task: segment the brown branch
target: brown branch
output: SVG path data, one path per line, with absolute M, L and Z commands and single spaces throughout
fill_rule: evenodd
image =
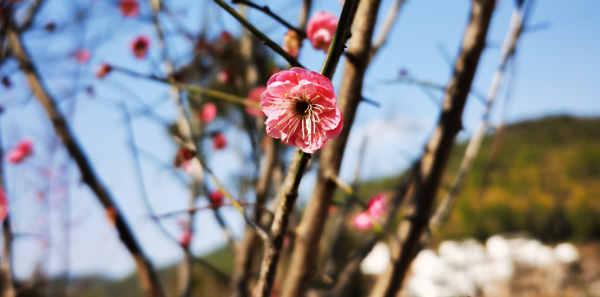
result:
M 233 283 L 234 296 L 239 297 L 245 297 L 250 296 L 249 285 L 250 276 L 253 264 L 253 257 L 255 250 L 257 239 L 254 229 L 248 225 L 244 239 L 240 245 L 240 248 L 236 256 L 234 274 L 232 279 Z M 270 183 L 272 179 L 275 168 L 278 163 L 277 152 L 278 154 L 278 141 L 269 137 L 269 143 L 265 152 L 264 167 L 257 183 L 255 191 L 256 193 L 254 215 L 254 221 L 258 223 L 262 221 L 264 208 L 267 198 Z
M 459 192 L 464 180 L 468 174 L 477 155 L 489 126 L 489 117 L 494 103 L 497 96 L 504 77 L 504 73 L 508 62 L 513 55 L 521 32 L 523 31 L 523 18 L 522 3 L 515 8 L 513 13 L 509 29 L 503 45 L 499 66 L 493 77 L 487 97 L 484 113 L 482 119 L 479 123 L 468 144 L 457 173 L 450 187 L 429 223 L 432 229 L 437 229 L 444 223 L 450 212 Z
M 405 1 L 406 0 L 396 0 L 389 9 L 384 21 L 383 22 L 380 30 L 372 46 L 369 61 L 377 54 L 380 49 L 385 43 L 387 40 L 392 27 L 397 19 L 397 16 L 401 8 Z
M 303 0 L 303 2 L 299 15 L 299 27 L 301 30 L 305 30 L 312 6 L 312 0 Z
M 24 47 L 20 36 L 14 29 L 14 23 L 7 29 L 7 37 L 13 53 L 26 77 L 31 89 L 46 112 L 53 126 L 56 133 L 61 139 L 70 155 L 79 168 L 83 182 L 87 184 L 109 214 L 114 214 L 114 223 L 121 240 L 135 260 L 138 270 L 139 278 L 142 288 L 146 295 L 155 297 L 164 296 L 159 280 L 152 265 L 142 250 L 133 233 L 129 227 L 123 215 L 118 209 L 112 197 L 96 175 L 82 149 L 74 137 L 65 119 L 56 107 L 55 102 L 43 84 L 40 74 L 32 62 L 29 54 Z
M 322 234 L 329 207 L 332 201 L 336 186 L 335 182 L 325 177 L 339 175 L 339 170 L 347 141 L 354 120 L 358 105 L 362 99 L 361 92 L 370 50 L 371 42 L 379 7 L 381 0 L 362 0 L 358 5 L 354 22 L 351 43 L 347 52 L 347 57 L 344 68 L 344 76 L 339 93 L 339 105 L 344 117 L 344 128 L 339 136 L 331 141 L 322 151 L 321 161 L 316 184 L 301 221 L 297 229 L 296 243 L 290 265 L 293 269 L 289 271 L 282 292 L 282 297 L 293 297 L 304 296 L 311 277 L 318 251 L 319 242 Z
M 2 223 L 3 247 L 0 269 L 0 297 L 15 297 L 16 295 L 15 289 L 13 284 L 12 257 L 12 245 L 14 238 L 14 233 L 13 235 L 10 219 L 10 214 L 7 214 Z M 5 188 L 3 169 L 2 167 L 4 158 L 1 139 L 1 134 L 0 137 L 0 191 L 4 191 L 4 195 L 8 195 Z M 8 196 L 6 196 L 7 204 L 5 207 L 10 205 Z
M 470 19 L 464 35 L 461 51 L 455 63 L 453 76 L 446 91 L 443 107 L 436 129 L 426 145 L 425 152 L 417 168 L 415 178 L 412 184 L 411 205 L 408 206 L 405 219 L 400 224 L 397 230 L 397 235 L 400 240 L 399 245 L 392 242 L 391 251 L 391 258 L 394 259 L 384 274 L 380 275 L 369 296 L 374 297 L 391 297 L 396 296 L 402 285 L 406 272 L 417 252 L 422 234 L 427 227 L 441 178 L 454 143 L 456 135 L 462 126 L 461 122 L 462 114 L 481 54 L 485 46 L 487 33 L 495 3 L 495 0 L 473 0 Z
M 277 266 L 280 254 L 287 231 L 287 226 L 298 195 L 298 188 L 304 172 L 312 154 L 304 153 L 298 148 L 295 153 L 301 156 L 298 158 L 293 158 L 295 162 L 290 164 L 284 185 L 283 196 L 279 207 L 274 218 L 271 229 L 271 240 L 265 242 L 265 250 L 260 272 L 259 281 L 257 285 L 257 291 L 255 296 L 266 297 L 271 296 L 271 292 L 274 282 L 277 270 Z

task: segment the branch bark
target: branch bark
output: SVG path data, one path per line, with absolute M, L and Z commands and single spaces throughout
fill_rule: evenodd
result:
M 143 290 L 147 296 L 158 297 L 164 296 L 158 277 L 152 265 L 142 250 L 133 233 L 122 214 L 118 209 L 112 197 L 96 175 L 82 149 L 74 137 L 65 119 L 59 111 L 53 99 L 43 84 L 42 79 L 36 67 L 32 62 L 29 54 L 24 47 L 21 38 L 15 29 L 15 25 L 12 21 L 7 31 L 7 38 L 13 53 L 26 77 L 32 91 L 44 109 L 53 125 L 55 132 L 63 142 L 69 153 L 79 168 L 83 182 L 87 184 L 94 193 L 108 214 L 114 214 L 114 223 L 120 238 L 134 259 L 138 269 L 139 279 Z
M 351 44 L 346 54 L 346 59 L 344 71 L 344 76 L 339 93 L 339 105 L 344 117 L 344 128 L 339 136 L 331 141 L 323 151 L 321 157 L 321 166 L 318 172 L 317 182 L 309 201 L 302 219 L 296 231 L 296 245 L 293 252 L 290 265 L 293 269 L 289 271 L 282 293 L 282 297 L 289 297 L 304 296 L 310 279 L 313 274 L 318 250 L 319 241 L 321 237 L 329 208 L 336 188 L 335 182 L 326 177 L 331 176 L 338 176 L 344 151 L 359 102 L 362 100 L 361 92 L 370 50 L 372 37 L 380 3 L 380 0 L 362 0 L 358 5 L 353 28 Z
M 470 19 L 464 35 L 461 51 L 455 63 L 453 76 L 446 90 L 442 111 L 436 129 L 426 145 L 425 152 L 416 170 L 416 175 L 412 185 L 411 205 L 408 206 L 405 219 L 398 226 L 397 235 L 400 240 L 399 244 L 391 244 L 391 259 L 394 259 L 384 274 L 379 277 L 369 296 L 374 297 L 391 297 L 396 296 L 401 288 L 404 277 L 418 249 L 420 239 L 429 221 L 430 214 L 444 169 L 454 143 L 455 137 L 462 126 L 461 122 L 462 114 L 478 63 L 486 42 L 486 37 L 495 3 L 495 0 L 473 0 L 472 5 Z
M 493 77 L 487 97 L 483 116 L 469 142 L 458 170 L 450 188 L 445 195 L 440 205 L 433 216 L 430 222 L 431 229 L 437 229 L 444 223 L 450 212 L 462 185 L 471 168 L 473 163 L 479 152 L 479 150 L 489 126 L 489 119 L 492 108 L 503 80 L 507 64 L 513 55 L 520 35 L 523 30 L 523 2 L 519 2 L 513 13 L 507 35 L 503 44 L 499 66 Z

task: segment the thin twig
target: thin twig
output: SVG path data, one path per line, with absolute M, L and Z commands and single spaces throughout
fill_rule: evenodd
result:
M 241 4 L 258 10 L 273 18 L 273 19 L 281 24 L 287 28 L 296 32 L 301 39 L 306 38 L 306 32 L 300 29 L 295 27 L 283 19 L 273 12 L 271 10 L 268 6 L 261 6 L 247 0 L 232 0 L 231 2 L 234 4 Z
M 41 8 L 44 1 L 45 0 L 35 0 L 30 4 L 21 24 L 16 30 L 19 32 L 22 32 L 28 30 L 31 26 L 37 14 Z
M 380 48 L 384 45 L 387 40 L 392 27 L 397 19 L 397 16 L 405 0 L 396 0 L 389 9 L 387 14 L 381 26 L 381 28 L 372 46 L 370 54 L 370 60 L 372 60 L 375 55 L 379 52 Z
M 410 205 L 406 207 L 405 218 L 399 225 L 396 232 L 399 240 L 391 242 L 391 264 L 384 273 L 380 275 L 369 295 L 371 297 L 392 297 L 397 295 L 400 290 L 407 271 L 419 248 L 421 236 L 427 227 L 443 172 L 446 167 L 457 134 L 462 126 L 462 116 L 464 108 L 479 61 L 482 52 L 485 47 L 487 34 L 492 14 L 495 4 L 495 0 L 473 0 L 469 23 L 464 34 L 461 51 L 455 63 L 453 75 L 447 88 L 441 114 L 436 127 L 426 146 L 424 155 L 418 165 L 412 185 Z
M 165 295 L 152 265 L 141 248 L 123 215 L 118 209 L 112 197 L 96 175 L 83 150 L 75 138 L 62 114 L 58 110 L 54 100 L 43 84 L 40 74 L 31 59 L 29 54 L 24 47 L 20 35 L 13 29 L 15 25 L 11 23 L 7 31 L 7 36 L 12 51 L 27 79 L 31 89 L 46 112 L 53 125 L 55 131 L 62 141 L 81 172 L 82 181 L 88 185 L 104 208 L 114 221 L 122 241 L 136 262 L 138 270 L 140 282 L 146 295 L 154 297 L 161 297 Z M 6 23 L 11 21 L 2 20 Z
M 241 24 L 266 45 L 286 60 L 291 66 L 305 68 L 303 65 L 298 62 L 298 60 L 286 52 L 283 48 L 273 41 L 258 29 L 251 24 L 233 8 L 227 4 L 222 0 L 214 0 L 215 3 L 220 6 L 232 16 L 238 20 Z
M 291 163 L 284 184 L 283 196 L 279 207 L 275 215 L 271 229 L 272 240 L 265 241 L 265 250 L 263 260 L 261 265 L 260 274 L 255 296 L 266 297 L 271 296 L 271 291 L 274 283 L 277 270 L 277 266 L 280 254 L 287 231 L 287 226 L 296 200 L 298 196 L 298 188 L 311 155 L 303 152 L 299 148 L 295 153 L 301 156 Z

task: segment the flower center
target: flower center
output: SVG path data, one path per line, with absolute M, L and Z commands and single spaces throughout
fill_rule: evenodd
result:
M 310 109 L 310 105 L 307 101 L 297 100 L 295 101 L 294 110 L 296 113 L 298 115 L 306 117 L 308 114 Z

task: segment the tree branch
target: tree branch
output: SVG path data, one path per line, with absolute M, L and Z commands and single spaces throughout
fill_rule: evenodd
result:
M 464 35 L 461 51 L 455 63 L 453 76 L 447 88 L 442 111 L 436 128 L 426 146 L 424 155 L 417 167 L 415 178 L 412 185 L 411 205 L 408 206 L 405 217 L 397 229 L 397 234 L 400 241 L 398 245 L 392 242 L 391 251 L 391 258 L 394 259 L 384 274 L 380 275 L 369 296 L 374 297 L 394 297 L 401 288 L 407 270 L 416 254 L 423 232 L 428 225 L 430 215 L 441 178 L 454 143 L 456 135 L 462 126 L 461 122 L 462 114 L 466 101 L 479 61 L 482 52 L 485 47 L 487 33 L 495 3 L 495 0 L 473 0 L 470 19 Z
M 477 155 L 486 133 L 489 127 L 489 116 L 503 80 L 504 74 L 507 64 L 513 55 L 520 35 L 523 30 L 523 19 L 522 2 L 519 2 L 513 13 L 509 29 L 502 47 L 502 51 L 499 66 L 493 77 L 487 97 L 484 113 L 482 119 L 479 123 L 468 144 L 458 170 L 449 190 L 448 190 L 430 222 L 431 229 L 438 229 L 446 220 L 453 206 L 464 180 L 468 174 Z
M 97 197 L 99 201 L 109 214 L 114 214 L 115 227 L 119 233 L 120 238 L 134 259 L 136 263 L 138 270 L 140 282 L 143 290 L 147 296 L 158 297 L 164 296 L 161 285 L 152 265 L 142 250 L 133 233 L 129 227 L 124 217 L 117 207 L 112 197 L 96 175 L 82 149 L 74 137 L 65 119 L 56 107 L 55 102 L 43 84 L 41 77 L 37 69 L 32 62 L 30 56 L 24 47 L 20 35 L 13 29 L 15 25 L 11 23 L 7 31 L 7 37 L 13 53 L 26 77 L 31 89 L 46 112 L 53 126 L 56 133 L 60 138 L 80 170 L 83 182 L 87 184 Z

